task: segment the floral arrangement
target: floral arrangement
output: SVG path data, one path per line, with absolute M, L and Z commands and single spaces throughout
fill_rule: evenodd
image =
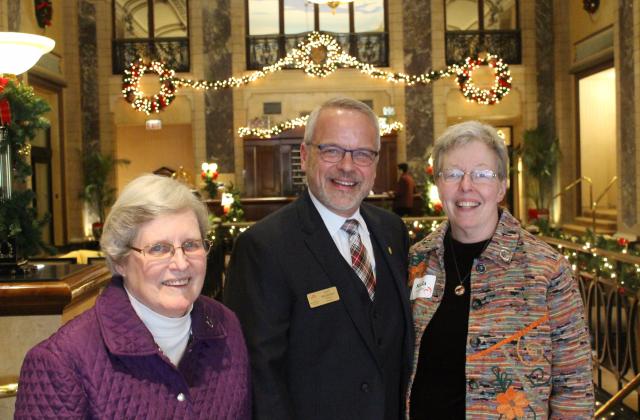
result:
M 217 180 L 219 175 L 218 170 L 218 165 L 215 163 L 210 163 L 204 162 L 201 166 L 201 178 L 205 184 L 203 190 L 206 191 L 211 199 L 216 198 L 220 186 L 224 184 L 217 182 Z

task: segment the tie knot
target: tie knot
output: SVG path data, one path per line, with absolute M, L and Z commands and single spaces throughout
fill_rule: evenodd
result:
M 353 219 L 347 219 L 342 226 L 341 229 L 345 231 L 350 235 L 352 235 L 356 234 L 358 229 L 359 223 L 357 220 Z

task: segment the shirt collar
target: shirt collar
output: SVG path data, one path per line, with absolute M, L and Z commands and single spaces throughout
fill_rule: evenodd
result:
M 360 212 L 359 208 L 349 217 L 346 218 L 335 213 L 329 209 L 315 197 L 311 190 L 308 190 L 311 200 L 318 211 L 325 225 L 332 236 L 340 232 L 342 226 L 347 219 L 354 219 L 358 221 L 360 226 L 360 232 L 368 235 L 369 233 L 365 222 Z

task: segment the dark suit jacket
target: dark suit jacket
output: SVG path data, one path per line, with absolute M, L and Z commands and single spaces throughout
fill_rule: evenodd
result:
M 237 238 L 230 263 L 224 293 L 224 302 L 237 313 L 242 325 L 250 353 L 254 398 L 254 419 L 323 419 L 361 419 L 372 420 L 384 418 L 383 361 L 377 356 L 371 328 L 353 282 L 349 266 L 339 252 L 309 196 L 306 192 L 302 197 L 256 224 Z M 393 281 L 402 299 L 400 316 L 406 328 L 402 345 L 403 362 L 402 383 L 404 393 L 412 354 L 413 334 L 407 289 L 408 234 L 400 218 L 380 208 L 363 203 L 360 210 L 393 275 Z M 306 294 L 333 287 L 337 288 L 340 300 L 311 309 Z

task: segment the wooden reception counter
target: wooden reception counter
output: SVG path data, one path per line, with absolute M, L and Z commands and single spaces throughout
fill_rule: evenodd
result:
M 93 302 L 98 293 L 110 281 L 111 275 L 105 264 L 86 265 L 68 264 L 57 264 L 53 265 L 46 265 L 32 273 L 24 275 L 8 276 L 0 276 L 0 316 L 15 315 L 62 315 L 67 312 L 77 307 L 82 306 L 89 301 Z
M 110 272 L 104 264 L 86 265 L 51 263 L 28 275 L 12 276 L 0 275 L 0 392 L 6 389 L 10 391 L 0 393 L 0 419 L 13 418 L 13 412 L 15 387 L 24 356 L 29 349 L 52 334 L 63 324 L 93 305 L 100 291 L 107 285 L 111 278 Z

